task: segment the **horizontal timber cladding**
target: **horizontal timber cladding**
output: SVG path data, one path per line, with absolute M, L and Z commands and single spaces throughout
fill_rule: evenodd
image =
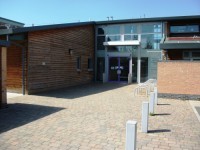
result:
M 93 81 L 94 75 L 94 71 L 88 71 L 88 58 L 92 58 L 94 66 L 94 28 L 91 24 L 86 26 L 75 27 L 67 28 L 50 30 L 31 32 L 28 35 L 28 94 L 31 94 L 49 90 L 54 89 L 72 86 L 88 83 Z M 77 58 L 81 56 L 81 70 L 77 72 Z M 70 56 L 69 49 L 72 49 L 73 52 Z

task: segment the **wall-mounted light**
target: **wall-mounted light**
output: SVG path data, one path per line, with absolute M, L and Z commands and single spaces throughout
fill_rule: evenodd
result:
M 74 54 L 73 53 L 73 49 L 68 49 L 70 55 Z

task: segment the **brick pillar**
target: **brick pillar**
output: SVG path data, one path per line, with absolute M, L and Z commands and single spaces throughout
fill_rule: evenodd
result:
M 5 47 L 0 47 L 0 59 L 1 57 L 0 64 L 0 71 L 1 69 L 0 78 L 1 76 L 0 86 L 1 90 L 0 95 L 0 108 L 6 107 L 7 103 L 7 95 L 6 84 L 7 68 L 7 48 Z

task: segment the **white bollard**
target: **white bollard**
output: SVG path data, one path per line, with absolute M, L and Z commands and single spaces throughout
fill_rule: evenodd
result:
M 137 128 L 137 121 L 135 121 L 129 120 L 128 122 L 127 120 L 126 127 L 126 150 L 136 150 L 136 142 Z
M 148 131 L 148 123 L 149 109 L 149 102 L 143 102 L 142 105 L 142 122 L 141 123 L 142 127 L 141 125 L 142 129 L 142 132 L 147 133 Z
M 154 114 L 154 92 L 150 92 L 150 96 L 149 105 L 149 114 L 152 115 Z
M 155 96 L 154 101 L 155 99 L 155 105 L 159 104 L 158 103 L 158 92 L 157 87 L 154 87 L 154 91 L 155 95 L 153 96 Z

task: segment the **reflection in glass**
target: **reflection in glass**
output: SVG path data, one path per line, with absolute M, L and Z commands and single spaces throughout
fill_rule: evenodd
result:
M 145 34 L 141 36 L 141 45 L 143 49 L 159 49 L 159 44 L 162 37 L 162 34 Z
M 109 46 L 107 47 L 108 49 L 107 48 L 108 52 L 133 52 L 139 47 L 137 46 Z
M 137 40 L 138 40 L 138 35 L 124 35 L 124 41 Z
M 157 33 L 162 31 L 161 28 L 161 24 L 159 23 L 154 23 L 150 24 L 142 24 L 142 33 Z
M 120 34 L 120 26 L 118 25 L 114 25 L 112 26 L 107 26 L 106 30 L 106 34 Z
M 173 33 L 186 33 L 195 32 L 199 32 L 199 26 L 197 25 L 184 25 L 186 26 L 182 25 L 184 26 L 170 26 L 170 32 Z
M 119 35 L 109 35 L 111 36 L 107 36 L 107 41 L 120 41 L 121 40 L 121 36 Z
M 128 34 L 133 34 L 137 33 L 137 28 L 138 26 L 137 25 L 129 24 L 124 26 L 124 30 L 125 32 L 123 33 Z

